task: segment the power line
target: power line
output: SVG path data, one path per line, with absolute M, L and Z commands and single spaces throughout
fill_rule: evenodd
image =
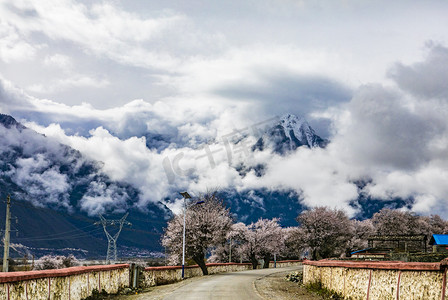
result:
M 44 238 L 51 237 L 51 238 L 59 236 L 67 235 L 67 234 L 79 231 L 81 231 L 81 233 L 85 233 L 86 231 L 81 230 L 83 229 L 95 226 L 96 225 L 92 224 L 90 225 L 76 229 L 64 232 L 61 232 L 53 234 L 45 235 L 41 236 L 18 238 L 15 239 L 24 240 L 40 239 Z M 96 228 L 95 230 L 97 230 Z
M 80 233 L 66 237 L 64 237 L 63 240 L 72 239 L 77 239 L 79 238 L 91 236 L 94 233 L 99 233 L 100 230 L 101 232 L 101 228 L 98 228 L 91 231 L 88 231 Z M 18 242 L 29 241 L 44 241 L 61 240 L 62 238 L 60 237 L 52 237 L 48 238 L 17 238 Z
M 143 219 L 132 217 L 132 221 L 137 221 L 149 223 L 164 224 L 164 225 L 168 222 L 153 220 L 147 219 Z
M 84 216 L 81 216 L 71 215 L 67 213 L 58 211 L 49 207 L 37 207 L 32 203 L 28 201 L 22 201 L 16 201 L 13 205 L 18 206 L 29 209 L 33 209 L 37 211 L 40 211 L 44 213 L 48 213 L 49 211 L 52 213 L 57 214 L 61 216 L 66 218 L 68 216 L 74 219 L 75 219 L 90 223 L 91 221 L 90 219 Z M 3 201 L 1 202 L 6 202 L 4 201 Z
M 143 233 L 151 235 L 158 235 L 156 236 L 162 235 L 162 233 L 154 232 L 149 231 L 145 230 L 130 228 L 124 228 L 123 231 L 130 232 L 136 232 Z

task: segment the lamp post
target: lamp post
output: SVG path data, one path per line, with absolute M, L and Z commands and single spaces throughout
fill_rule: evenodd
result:
M 184 200 L 183 219 L 183 242 L 182 261 L 182 274 L 181 276 L 183 280 L 184 278 L 185 258 L 185 245 L 186 227 L 186 199 L 190 199 L 192 197 L 187 193 L 189 192 L 181 192 L 180 194 L 182 195 Z
M 184 200 L 183 219 L 183 242 L 182 261 L 182 279 L 184 279 L 185 257 L 186 237 L 186 218 L 187 204 L 186 200 L 189 199 L 191 199 L 191 196 L 187 193 L 189 192 L 181 192 L 180 194 L 183 196 Z M 199 201 L 191 205 L 201 204 L 205 202 L 203 201 Z

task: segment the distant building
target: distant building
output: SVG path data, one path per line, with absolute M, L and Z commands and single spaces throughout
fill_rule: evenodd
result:
M 385 259 L 389 257 L 389 253 L 369 247 L 369 248 L 364 249 L 356 251 L 350 253 L 350 257 L 358 259 Z
M 427 250 L 426 246 L 427 244 L 427 235 L 377 235 L 368 237 L 368 248 L 352 252 L 351 253 L 352 258 L 367 259 L 386 259 L 390 258 L 392 253 L 414 253 L 421 252 L 425 253 Z
M 381 249 L 386 251 L 401 252 L 426 252 L 427 236 L 425 235 L 377 235 L 368 237 L 368 243 L 369 247 L 377 249 Z
M 431 238 L 429 244 L 433 246 L 433 252 L 436 253 L 441 253 L 448 252 L 448 235 L 444 234 L 433 234 Z

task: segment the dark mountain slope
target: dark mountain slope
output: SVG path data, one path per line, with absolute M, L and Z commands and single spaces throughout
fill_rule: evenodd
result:
M 118 243 L 129 256 L 134 252 L 157 251 L 161 249 L 159 241 L 166 219 L 170 214 L 169 210 L 161 204 L 150 204 L 146 213 L 132 207 L 140 192 L 127 183 L 111 181 L 101 170 L 101 163 L 88 160 L 77 151 L 26 128 L 8 115 L 0 115 L 0 199 L 5 201 L 7 194 L 11 194 L 12 202 L 12 213 L 19 218 L 19 224 L 13 224 L 19 231 L 19 236 L 12 235 L 11 242 L 29 247 L 30 253 L 59 252 L 53 249 L 74 248 L 83 250 L 65 250 L 91 257 L 105 254 L 107 245 L 102 227 L 92 225 L 98 218 L 98 213 L 104 213 L 106 218 L 119 219 L 127 211 L 131 213 L 128 218 L 134 225 L 130 228 L 124 228 Z M 94 203 L 107 196 L 114 198 L 112 204 L 103 205 Z M 5 205 L 2 201 L 0 208 L 0 226 L 4 227 Z M 34 248 L 48 248 L 53 250 L 39 250 Z

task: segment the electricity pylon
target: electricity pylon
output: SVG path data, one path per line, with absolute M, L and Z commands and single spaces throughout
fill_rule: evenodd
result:
M 117 220 L 107 220 L 101 215 L 99 216 L 100 220 L 100 221 L 95 223 L 95 225 L 103 224 L 102 225 L 105 233 L 108 240 L 107 256 L 106 260 L 109 265 L 111 262 L 111 258 L 113 255 L 113 259 L 112 263 L 115 263 L 117 259 L 117 249 L 116 242 L 121 231 L 124 225 L 129 225 L 129 226 L 133 225 L 129 222 L 125 220 L 129 213 L 126 213 L 121 219 Z M 118 225 L 119 226 L 119 230 L 113 236 L 108 232 L 106 227 L 109 225 L 112 226 Z

